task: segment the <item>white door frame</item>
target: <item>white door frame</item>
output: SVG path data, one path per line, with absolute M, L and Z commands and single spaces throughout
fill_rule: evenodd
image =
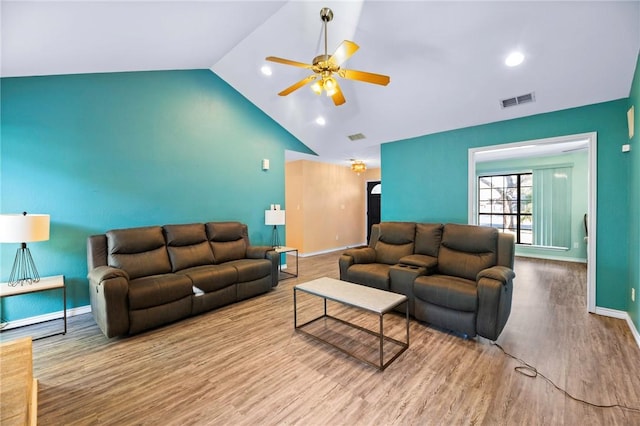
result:
M 477 225 L 477 196 L 476 173 L 476 154 L 485 151 L 509 148 L 516 148 L 525 146 L 564 143 L 579 140 L 588 140 L 588 212 L 587 225 L 588 229 L 587 262 L 587 308 L 590 313 L 596 313 L 596 268 L 597 194 L 597 132 L 587 133 L 510 143 L 468 149 L 468 223 Z

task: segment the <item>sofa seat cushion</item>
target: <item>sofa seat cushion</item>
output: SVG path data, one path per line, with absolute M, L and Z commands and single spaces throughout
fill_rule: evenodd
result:
M 367 264 L 355 264 L 348 268 L 348 280 L 355 283 L 384 290 L 389 290 L 389 277 L 390 265 L 378 263 L 371 263 Z
M 142 309 L 161 305 L 182 299 L 193 294 L 192 286 L 192 282 L 187 276 L 179 274 L 165 274 L 161 275 L 155 275 L 134 279 L 129 282 L 129 293 L 128 291 L 129 306 L 131 310 Z
M 238 281 L 238 273 L 236 268 L 228 264 L 221 265 L 206 265 L 189 268 L 179 271 L 178 274 L 182 274 L 188 276 L 191 280 L 194 286 L 206 293 L 212 292 L 236 284 Z
M 271 272 L 271 261 L 267 259 L 241 259 L 228 262 L 224 264 L 234 267 L 237 271 L 238 277 L 238 282 L 248 282 L 269 276 Z
M 429 275 L 416 278 L 413 289 L 415 297 L 429 303 L 443 307 L 460 311 L 473 312 L 477 311 L 478 302 L 476 282 L 462 278 L 443 275 Z

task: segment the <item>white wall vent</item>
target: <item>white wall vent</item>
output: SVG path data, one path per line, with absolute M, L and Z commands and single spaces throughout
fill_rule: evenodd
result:
M 535 96 L 533 92 L 530 93 L 526 94 L 506 99 L 500 101 L 502 108 L 510 107 L 526 103 L 535 102 Z
M 351 141 L 355 141 L 359 140 L 364 139 L 366 138 L 364 134 L 360 133 L 356 133 L 358 134 L 353 134 L 348 136 L 348 137 Z

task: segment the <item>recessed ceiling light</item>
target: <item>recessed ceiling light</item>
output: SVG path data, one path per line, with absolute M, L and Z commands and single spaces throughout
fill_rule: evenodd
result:
M 508 55 L 505 61 L 505 64 L 510 67 L 514 67 L 519 65 L 523 62 L 524 58 L 524 56 L 521 52 L 515 51 Z
M 319 125 L 324 126 L 326 123 L 326 121 L 324 117 L 320 116 L 316 118 L 315 122 Z
M 271 76 L 272 75 L 272 71 L 271 67 L 267 65 L 263 65 L 261 68 L 262 75 L 263 74 L 267 76 Z

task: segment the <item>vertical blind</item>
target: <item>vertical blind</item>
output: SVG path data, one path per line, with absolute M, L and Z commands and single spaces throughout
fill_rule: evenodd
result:
M 571 248 L 571 167 L 533 169 L 533 244 L 535 245 Z

